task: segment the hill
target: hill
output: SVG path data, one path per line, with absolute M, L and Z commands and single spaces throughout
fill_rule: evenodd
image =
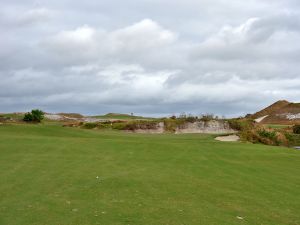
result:
M 259 111 L 252 115 L 251 114 L 251 118 L 255 119 L 257 122 L 265 124 L 287 124 L 287 125 L 291 124 L 296 124 L 300 123 L 300 103 L 292 103 L 285 100 L 280 100 L 269 106 Z
M 93 116 L 93 118 L 104 119 L 119 119 L 123 120 L 134 119 L 152 119 L 154 118 L 149 118 L 145 117 L 132 115 L 119 113 L 107 113 L 109 114 L 101 115 Z

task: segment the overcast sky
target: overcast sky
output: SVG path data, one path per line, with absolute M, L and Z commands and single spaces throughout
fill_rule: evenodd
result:
M 146 115 L 168 115 L 184 112 L 196 114 L 207 113 L 230 116 L 241 115 L 254 112 L 267 105 L 281 99 L 300 102 L 300 0 L 125 0 L 53 0 L 49 1 L 11 0 L 0 0 L 0 112 L 25 111 L 37 108 L 50 112 L 77 112 L 85 114 L 100 114 L 110 112 L 132 113 Z

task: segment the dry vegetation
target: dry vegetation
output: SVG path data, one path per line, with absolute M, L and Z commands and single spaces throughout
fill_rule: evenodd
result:
M 300 138 L 298 134 L 290 127 L 285 127 L 273 128 L 266 125 L 255 123 L 252 119 L 248 118 L 240 118 L 238 119 L 233 119 L 229 120 L 230 126 L 234 129 L 238 130 L 241 140 L 248 141 L 254 143 L 260 143 L 268 145 L 285 146 L 293 146 L 297 144 Z M 297 127 L 299 126 L 294 126 Z

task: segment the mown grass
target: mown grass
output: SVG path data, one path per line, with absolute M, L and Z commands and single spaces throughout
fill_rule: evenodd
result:
M 168 134 L 160 135 L 130 134 L 121 132 L 99 131 L 63 127 L 50 124 L 46 125 L 0 125 L 0 224 L 9 225 L 19 224 L 42 225 L 88 225 L 92 224 L 117 225 L 133 224 L 140 225 L 186 225 L 220 225 L 249 224 L 278 225 L 283 224 L 300 225 L 300 151 L 286 148 L 242 143 L 226 143 L 214 141 L 212 135 L 180 135 Z

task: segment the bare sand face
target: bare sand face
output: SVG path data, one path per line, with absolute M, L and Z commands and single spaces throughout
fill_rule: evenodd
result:
M 235 142 L 240 140 L 239 136 L 235 135 L 227 135 L 229 136 L 224 136 L 216 137 L 215 140 L 226 142 Z
M 267 116 L 263 116 L 254 120 L 255 122 L 259 123 L 269 116 L 270 115 L 265 115 Z
M 177 128 L 175 133 L 177 134 L 188 133 L 202 133 L 215 134 L 219 134 L 236 133 L 236 131 L 230 128 L 229 124 L 228 122 L 213 120 L 206 122 L 202 121 L 198 121 L 193 123 L 188 123 L 190 122 L 185 123 L 185 124 L 178 127 Z

